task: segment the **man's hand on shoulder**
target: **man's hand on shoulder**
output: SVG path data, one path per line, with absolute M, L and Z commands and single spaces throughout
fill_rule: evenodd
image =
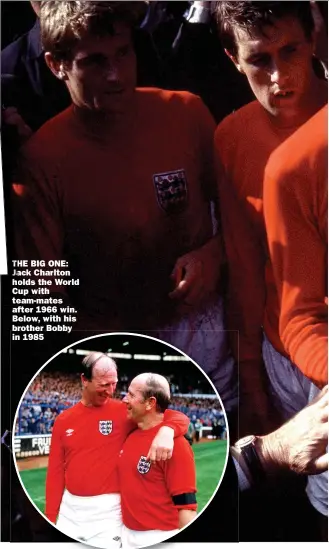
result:
M 166 426 L 162 426 L 154 438 L 150 447 L 147 457 L 147 459 L 154 463 L 154 462 L 159 461 L 164 461 L 169 460 L 172 456 L 174 445 L 174 430 L 170 427 Z

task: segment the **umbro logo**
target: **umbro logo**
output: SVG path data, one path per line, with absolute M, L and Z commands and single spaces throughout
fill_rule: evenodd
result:
M 67 429 L 66 432 L 66 436 L 72 436 L 72 435 L 74 431 L 74 429 Z

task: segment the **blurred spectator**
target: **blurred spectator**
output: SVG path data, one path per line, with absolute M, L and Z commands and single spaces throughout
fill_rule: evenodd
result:
M 202 428 L 203 426 L 200 420 L 198 418 L 197 421 L 195 423 L 195 438 L 196 442 L 199 442 L 202 437 Z
M 72 374 L 60 372 L 42 372 L 32 383 L 25 394 L 20 407 L 16 429 L 18 435 L 29 434 L 50 434 L 55 420 L 62 411 L 72 406 L 80 400 L 81 395 L 80 380 L 77 374 Z M 190 418 L 193 432 L 198 425 L 211 427 L 214 420 L 218 422 L 223 421 L 225 426 L 225 420 L 221 405 L 217 398 L 187 397 L 173 395 L 170 408 L 183 412 Z M 122 381 L 126 382 L 127 376 L 123 373 L 120 383 L 122 387 Z M 178 391 L 182 392 L 182 387 L 175 384 Z
M 192 446 L 194 437 L 195 435 L 195 431 L 194 426 L 192 422 L 190 422 L 187 433 L 186 433 L 185 437 L 188 441 L 191 446 Z

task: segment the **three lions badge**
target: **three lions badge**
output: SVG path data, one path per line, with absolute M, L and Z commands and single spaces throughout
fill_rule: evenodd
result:
M 151 462 L 144 456 L 141 456 L 137 465 L 137 469 L 140 474 L 145 474 L 149 471 L 151 466 Z
M 183 211 L 187 204 L 187 181 L 185 171 L 184 169 L 180 169 L 174 171 L 155 174 L 153 176 L 153 180 L 157 195 L 158 204 L 166 213 L 171 214 L 179 213 Z
M 99 421 L 99 432 L 103 435 L 107 436 L 107 435 L 111 434 L 113 428 L 113 424 L 111 420 L 103 420 Z

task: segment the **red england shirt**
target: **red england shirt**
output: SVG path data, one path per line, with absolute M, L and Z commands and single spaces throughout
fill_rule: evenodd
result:
M 136 428 L 136 424 L 128 420 L 126 405 L 121 401 L 109 399 L 104 405 L 97 407 L 84 405 L 80 402 L 62 413 L 56 419 L 52 433 L 51 448 L 48 465 L 46 488 L 46 509 L 45 513 L 48 519 L 55 523 L 65 487 L 71 494 L 83 497 L 120 492 L 118 473 L 117 469 L 119 453 L 129 432 Z M 173 410 L 167 410 L 162 424 L 173 428 L 176 436 L 186 432 L 189 420 L 185 415 Z
M 146 459 L 150 444 L 160 427 L 159 425 L 147 430 L 137 429 L 129 435 L 120 454 L 119 469 L 123 523 L 128 528 L 139 531 L 152 530 L 172 530 L 178 528 L 178 510 L 183 508 L 196 510 L 197 504 L 184 502 L 184 494 L 196 494 L 196 477 L 193 451 L 186 439 L 182 436 L 175 439 L 174 449 L 172 458 L 168 461 L 151 464 Z M 173 496 L 183 496 L 176 499 L 183 503 L 174 504 Z

